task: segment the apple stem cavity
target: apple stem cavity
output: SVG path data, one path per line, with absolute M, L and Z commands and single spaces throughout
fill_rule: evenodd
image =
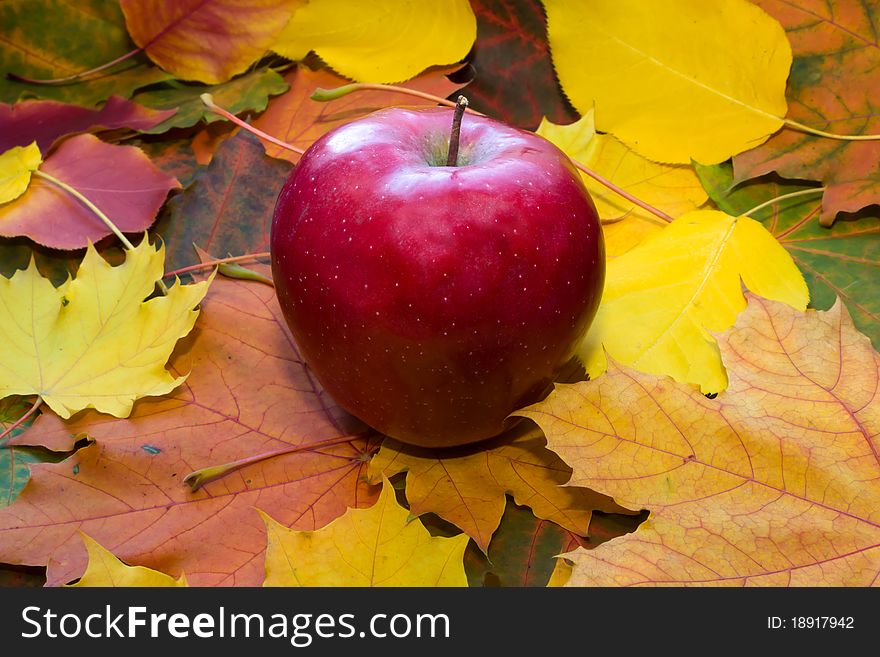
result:
M 453 117 L 452 127 L 446 166 L 454 167 L 458 165 L 458 157 L 461 125 L 464 112 L 468 105 L 468 101 L 465 96 L 460 95 L 457 100 Z
M 401 86 L 375 83 L 353 83 L 329 90 L 320 88 L 310 97 L 314 100 L 324 102 L 336 99 L 354 92 L 371 90 L 382 91 L 392 91 L 434 101 L 438 104 L 450 107 L 457 107 L 457 103 L 435 95 Z M 612 191 L 666 222 L 672 222 L 673 218 L 669 215 L 632 195 L 599 174 L 575 160 L 569 158 L 578 169 Z M 467 107 L 466 112 L 479 116 L 486 116 L 482 113 Z M 615 222 L 619 219 L 608 220 L 602 218 L 601 223 L 606 224 Z

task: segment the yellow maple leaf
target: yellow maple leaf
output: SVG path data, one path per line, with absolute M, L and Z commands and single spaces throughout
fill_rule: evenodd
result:
M 30 182 L 32 172 L 37 170 L 42 161 L 41 153 L 36 141 L 25 147 L 14 147 L 0 154 L 0 204 L 9 202 L 24 194 Z
M 699 208 L 708 198 L 691 165 L 673 165 L 654 162 L 636 153 L 612 135 L 596 134 L 594 122 L 594 112 L 592 108 L 579 120 L 569 125 L 557 125 L 543 119 L 536 133 L 552 142 L 570 157 L 608 179 L 622 189 L 650 205 L 672 216 L 677 216 Z M 602 220 L 607 255 L 611 257 L 622 255 L 644 239 L 662 230 L 668 223 L 624 198 L 586 174 L 580 174 L 596 206 Z
M 429 586 L 433 587 L 468 586 L 462 559 L 469 537 L 461 535 L 449 538 L 432 537 L 419 520 L 412 519 L 408 511 L 397 503 L 392 485 L 385 479 L 379 499 L 375 505 L 366 509 L 352 509 L 317 531 L 298 531 L 287 528 L 261 512 L 266 523 L 268 535 L 265 586 L 343 586 L 398 587 Z
M 785 87 L 792 61 L 791 48 L 781 25 L 758 7 L 744 0 L 670 0 L 662 3 L 639 0 L 594 0 L 587 5 L 571 0 L 544 0 L 548 22 L 548 36 L 553 61 L 563 90 L 582 115 L 595 105 L 597 129 L 615 134 L 632 149 L 655 161 L 689 164 L 692 160 L 712 165 L 755 146 L 782 127 L 787 110 Z
M 290 59 L 301 61 L 312 49 L 331 67 L 340 74 L 358 81 L 391 83 L 407 80 L 431 66 L 455 63 L 466 57 L 476 37 L 476 19 L 468 0 L 446 0 L 442 2 L 424 2 L 416 0 L 374 0 L 368 3 L 357 0 L 325 0 L 321 2 L 312 2 L 297 10 L 272 47 L 275 52 Z
M 715 341 L 709 332 L 720 332 L 731 326 L 746 305 L 741 285 L 766 298 L 784 302 L 802 311 L 810 299 L 805 281 L 788 253 L 760 223 L 747 217 L 734 217 L 718 211 L 699 210 L 680 216 L 664 230 L 608 264 L 602 302 L 588 334 L 578 353 L 591 377 L 595 378 L 606 369 L 606 355 L 644 372 L 671 376 L 678 381 L 698 384 L 705 393 L 718 392 L 726 387 L 726 376 Z
M 88 564 L 85 572 L 77 582 L 69 586 L 74 587 L 187 587 L 185 575 L 176 580 L 172 577 L 158 571 L 141 566 L 130 566 L 124 563 L 96 541 L 85 534 L 80 533 L 88 553 Z
M 163 367 L 178 339 L 190 332 L 198 313 L 195 308 L 207 292 L 209 282 L 171 286 L 167 295 L 144 301 L 163 274 L 164 247 L 155 248 L 145 238 L 138 247 L 128 252 L 124 263 L 114 268 L 90 245 L 75 277 L 56 288 L 39 274 L 33 259 L 27 269 L 18 271 L 10 278 L 0 277 L 0 396 L 37 394 L 62 419 L 89 406 L 117 417 L 127 417 L 136 398 L 168 393 L 186 377 L 174 377 Z
M 574 469 L 570 484 L 595 487 L 627 506 L 649 509 L 650 517 L 637 531 L 588 550 L 579 549 L 564 556 L 576 562 L 569 586 L 689 586 L 875 586 L 880 565 L 880 461 L 877 429 L 880 425 L 880 357 L 866 336 L 859 334 L 839 300 L 830 311 L 797 311 L 783 304 L 753 297 L 733 328 L 719 337 L 719 346 L 730 377 L 729 389 L 709 400 L 691 386 L 676 384 L 667 378 L 641 374 L 615 364 L 598 380 L 559 387 L 544 401 L 517 413 L 533 419 L 545 430 L 549 445 Z
M 432 512 L 463 530 L 485 551 L 502 518 L 508 493 L 512 495 L 516 503 L 530 507 L 537 517 L 553 522 L 582 536 L 587 535 L 592 509 L 614 513 L 627 512 L 605 496 L 583 488 L 562 486 L 569 478 L 569 468 L 552 452 L 546 449 L 544 437 L 540 430 L 529 423 L 524 423 L 503 439 L 473 447 L 464 447 L 442 451 L 414 448 L 387 438 L 369 464 L 368 477 L 372 482 L 406 471 L 406 495 L 412 514 L 417 515 Z

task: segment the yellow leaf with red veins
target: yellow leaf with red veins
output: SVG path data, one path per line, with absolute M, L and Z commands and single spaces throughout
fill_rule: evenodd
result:
M 131 37 L 160 68 L 184 80 L 195 80 L 210 84 L 219 84 L 246 70 L 250 65 L 265 54 L 296 8 L 304 4 L 305 0 L 178 0 L 171 2 L 159 0 L 120 0 L 127 28 Z
M 26 190 L 30 182 L 32 172 L 37 170 L 42 161 L 41 154 L 36 142 L 24 147 L 14 147 L 0 154 L 0 204 L 6 203 L 20 197 Z
M 525 425 L 491 442 L 439 451 L 408 446 L 388 438 L 369 464 L 368 477 L 371 483 L 406 471 L 406 495 L 412 515 L 432 512 L 463 530 L 485 552 L 504 512 L 507 492 L 521 505 L 528 506 L 537 517 L 553 522 L 579 535 L 586 536 L 593 509 L 616 513 L 628 513 L 606 496 L 584 488 L 562 486 L 570 478 L 570 468 L 555 454 L 546 448 L 544 436 L 536 427 Z
M 465 58 L 476 39 L 476 19 L 468 0 L 445 0 L 441 2 L 425 2 L 421 0 L 321 0 L 307 3 L 297 10 L 272 47 L 275 52 L 290 59 L 301 60 L 312 50 L 333 69 L 344 76 L 361 82 L 392 83 L 408 80 L 431 66 L 453 64 Z
M 650 518 L 635 532 L 588 550 L 579 549 L 565 556 L 576 562 L 569 586 L 695 585 L 724 586 L 877 586 L 880 561 L 880 357 L 866 337 L 858 332 L 840 301 L 828 312 L 799 312 L 785 305 L 750 296 L 748 307 L 732 329 L 717 339 L 729 375 L 729 388 L 711 400 L 695 389 L 660 377 L 640 374 L 611 362 L 608 373 L 594 381 L 558 387 L 546 400 L 517 413 L 535 420 L 545 431 L 549 446 L 573 467 L 572 485 L 595 487 L 625 505 L 650 509 Z
M 746 305 L 741 286 L 766 298 L 784 302 L 798 309 L 804 309 L 809 299 L 808 289 L 801 274 L 787 252 L 761 224 L 747 217 L 733 217 L 722 212 L 697 210 L 679 217 L 660 232 L 625 254 L 608 261 L 602 303 L 578 354 L 591 378 L 596 379 L 606 368 L 606 355 L 643 372 L 671 376 L 677 381 L 699 384 L 705 393 L 718 392 L 726 387 L 726 376 L 712 332 L 720 332 L 731 326 Z
M 746 0 L 668 0 L 659 3 L 640 0 L 592 0 L 587 4 L 573 0 L 544 0 L 548 24 L 548 37 L 554 66 L 565 94 L 582 115 L 595 106 L 597 130 L 611 133 L 641 155 L 657 161 L 686 164 L 692 161 L 713 165 L 757 145 L 781 128 L 787 110 L 785 88 L 792 61 L 791 48 L 780 23 Z
M 87 535 L 82 534 L 82 539 L 88 553 L 88 564 L 85 572 L 77 582 L 69 586 L 76 587 L 186 587 L 187 583 L 184 574 L 176 580 L 170 576 L 161 572 L 141 566 L 130 566 L 124 563 L 109 551 Z
M 468 586 L 463 563 L 464 551 L 469 539 L 464 535 L 452 537 L 433 537 L 418 519 L 412 519 L 408 511 L 397 503 L 393 487 L 386 479 L 377 503 L 366 509 L 350 509 L 342 516 L 321 529 L 313 531 L 294 531 L 263 514 L 268 533 L 265 586 L 340 586 L 401 587 L 428 586 L 433 587 Z
M 164 367 L 178 340 L 191 330 L 199 312 L 195 309 L 208 290 L 208 281 L 189 285 L 173 284 L 166 295 L 145 301 L 163 275 L 164 247 L 155 248 L 145 238 L 138 247 L 128 252 L 124 263 L 114 268 L 90 245 L 75 277 L 57 288 L 39 274 L 33 260 L 27 269 L 18 271 L 9 279 L 0 276 L 0 398 L 10 395 L 40 395 L 45 403 L 63 419 L 87 407 L 126 418 L 135 399 L 169 393 L 186 378 L 172 376 Z
M 596 134 L 592 107 L 580 120 L 569 125 L 556 125 L 544 119 L 535 133 L 552 142 L 570 157 L 609 180 L 626 192 L 673 217 L 695 210 L 703 204 L 708 197 L 691 165 L 672 165 L 655 162 L 641 156 L 612 135 Z M 646 238 L 657 233 L 666 226 L 667 222 L 621 196 L 581 171 L 582 179 L 596 205 L 603 227 L 607 256 L 614 257 L 627 252 Z

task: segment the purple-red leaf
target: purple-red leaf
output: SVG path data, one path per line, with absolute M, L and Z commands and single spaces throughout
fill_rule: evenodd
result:
M 169 191 L 180 186 L 177 180 L 160 172 L 139 148 L 106 144 L 94 136 L 86 134 L 73 137 L 65 141 L 44 161 L 39 170 L 75 188 L 108 216 L 122 232 L 143 232 L 152 224 Z M 106 236 L 112 232 L 88 207 L 68 192 L 40 177 L 34 175 L 26 192 L 14 201 L 0 206 L 0 235 L 5 237 L 26 236 L 43 245 L 60 249 L 77 249 Z
M 51 146 L 61 137 L 76 133 L 91 132 L 97 129 L 110 129 L 127 128 L 135 130 L 146 130 L 157 125 L 176 113 L 178 109 L 156 110 L 141 106 L 118 96 L 112 96 L 101 109 L 91 109 L 49 100 L 36 100 L 24 101 L 11 105 L 0 103 L 0 153 L 16 146 L 25 146 L 36 141 L 42 153 L 47 153 Z

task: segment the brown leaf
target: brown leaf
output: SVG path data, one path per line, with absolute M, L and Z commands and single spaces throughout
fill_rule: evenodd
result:
M 559 388 L 547 400 L 521 412 L 544 428 L 549 444 L 573 469 L 572 484 L 590 486 L 608 493 L 624 505 L 650 509 L 650 518 L 634 533 L 567 555 L 576 562 L 571 585 L 876 586 L 880 555 L 880 360 L 866 336 L 857 332 L 840 302 L 827 312 L 797 310 L 753 296 L 735 326 L 717 339 L 729 376 L 728 390 L 709 400 L 694 388 L 617 366 L 597 380 Z
M 841 134 L 880 134 L 880 55 L 876 27 L 880 18 L 880 11 L 874 3 L 861 3 L 842 0 L 816 0 L 794 3 L 777 0 L 760 0 L 756 3 L 782 23 L 791 42 L 794 58 L 787 91 L 789 110 L 787 118 L 821 130 Z M 880 141 L 842 141 L 814 136 L 785 126 L 764 144 L 733 158 L 736 183 L 773 171 L 789 179 L 820 180 L 826 186 L 820 220 L 823 225 L 830 225 L 839 211 L 854 212 L 868 205 L 880 202 Z
M 355 92 L 334 101 L 324 102 L 313 101 L 309 98 L 317 88 L 331 89 L 351 82 L 325 69 L 314 71 L 300 65 L 284 77 L 291 87 L 288 92 L 271 100 L 268 108 L 254 123 L 255 127 L 294 146 L 305 149 L 321 136 L 335 127 L 362 117 L 374 111 L 391 106 L 435 106 L 433 102 L 397 92 L 368 90 Z M 445 98 L 463 86 L 450 82 L 446 76 L 454 71 L 456 67 L 431 70 L 401 85 L 413 89 Z M 295 153 L 267 143 L 264 148 L 270 156 L 296 162 L 300 157 Z
M 187 189 L 169 201 L 157 226 L 158 231 L 168 245 L 166 272 L 197 262 L 192 247 L 193 243 L 218 257 L 268 251 L 270 226 L 277 195 L 292 169 L 291 164 L 267 157 L 259 141 L 249 133 L 242 131 L 223 143 L 210 165 L 198 172 Z
M 13 505 L 0 511 L 0 563 L 47 564 L 49 585 L 67 582 L 84 570 L 86 555 L 77 530 L 87 533 L 124 560 L 178 576 L 184 571 L 191 585 L 258 585 L 262 582 L 266 529 L 255 508 L 296 529 L 316 529 L 344 513 L 347 507 L 370 506 L 376 491 L 361 478 L 370 439 L 357 437 L 364 427 L 338 409 L 324 394 L 300 360 L 270 287 L 254 283 L 215 279 L 192 335 L 180 344 L 170 364 L 174 374 L 192 371 L 185 385 L 166 397 L 136 403 L 132 415 L 123 421 L 86 411 L 65 422 L 46 414 L 23 436 L 51 447 L 68 446 L 83 431 L 98 441 L 60 464 L 33 466 L 31 482 Z M 350 443 L 280 456 L 239 469 L 193 493 L 181 481 L 192 470 L 295 446 L 351 436 Z

